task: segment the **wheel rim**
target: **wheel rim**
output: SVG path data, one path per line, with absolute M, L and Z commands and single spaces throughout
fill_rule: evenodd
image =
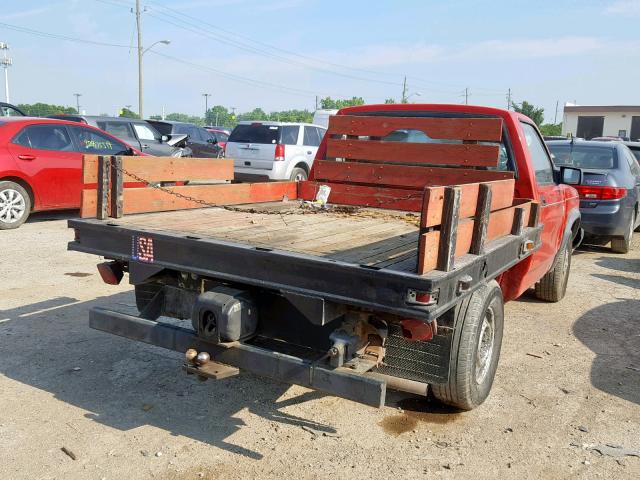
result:
M 0 221 L 7 223 L 14 223 L 20 220 L 24 216 L 26 208 L 26 203 L 24 197 L 19 191 L 10 188 L 0 191 Z
M 485 313 L 481 327 L 478 342 L 476 354 L 475 377 L 476 384 L 482 384 L 487 376 L 490 368 L 493 355 L 495 334 L 495 329 L 494 314 L 492 309 L 488 308 Z

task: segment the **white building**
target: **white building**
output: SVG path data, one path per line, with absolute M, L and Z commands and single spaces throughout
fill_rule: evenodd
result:
M 562 130 L 563 135 L 571 134 L 576 137 L 589 139 L 594 137 L 609 136 L 628 138 L 635 140 L 640 139 L 640 106 L 595 106 L 566 104 L 564 108 L 564 116 Z

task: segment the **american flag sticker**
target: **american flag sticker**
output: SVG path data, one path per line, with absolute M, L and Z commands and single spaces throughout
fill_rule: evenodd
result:
M 154 252 L 153 239 L 150 237 L 136 236 L 132 236 L 132 254 L 133 260 L 135 260 L 147 263 L 154 263 Z

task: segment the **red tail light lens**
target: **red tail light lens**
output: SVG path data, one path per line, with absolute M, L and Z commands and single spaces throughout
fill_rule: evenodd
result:
M 603 186 L 584 186 L 580 185 L 575 187 L 578 192 L 581 199 L 590 200 L 611 200 L 620 199 L 626 196 L 627 192 L 626 188 Z
M 97 265 L 98 271 L 104 283 L 112 285 L 118 285 L 123 277 L 123 269 L 121 264 L 115 261 L 110 262 L 104 262 Z
M 285 159 L 285 145 L 281 144 L 277 144 L 275 149 L 275 153 L 274 160 L 277 161 L 284 161 Z

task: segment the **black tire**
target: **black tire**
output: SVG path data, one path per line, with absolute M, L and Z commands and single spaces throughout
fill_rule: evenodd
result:
M 150 282 L 151 283 L 144 283 L 135 285 L 135 291 L 136 307 L 141 313 L 147 306 L 158 292 L 164 288 L 162 284 Z
M 12 181 L 0 181 L 0 230 L 5 230 L 18 228 L 26 221 L 30 214 L 32 205 L 30 196 L 24 187 Z
M 570 241 L 566 241 L 561 250 L 552 269 L 545 274 L 535 286 L 535 295 L 538 299 L 550 302 L 558 302 L 565 296 L 570 272 L 572 250 Z
M 503 333 L 504 317 L 504 307 L 501 289 L 494 279 L 475 292 L 458 307 L 453 340 L 448 384 L 431 384 L 431 390 L 436 399 L 443 403 L 462 410 L 471 410 L 482 404 L 490 393 L 499 359 Z M 490 349 L 484 357 L 485 361 L 479 364 L 479 356 L 480 336 L 491 334 L 491 340 L 487 339 L 485 347 Z M 485 324 L 485 319 L 491 327 L 489 332 Z
M 304 181 L 308 179 L 308 177 L 307 173 L 303 168 L 295 167 L 292 171 L 290 178 L 291 181 Z
M 635 225 L 635 216 L 632 215 L 629 226 L 625 235 L 620 237 L 611 237 L 611 250 L 615 253 L 627 254 L 631 250 L 631 246 L 632 242 L 634 229 Z

